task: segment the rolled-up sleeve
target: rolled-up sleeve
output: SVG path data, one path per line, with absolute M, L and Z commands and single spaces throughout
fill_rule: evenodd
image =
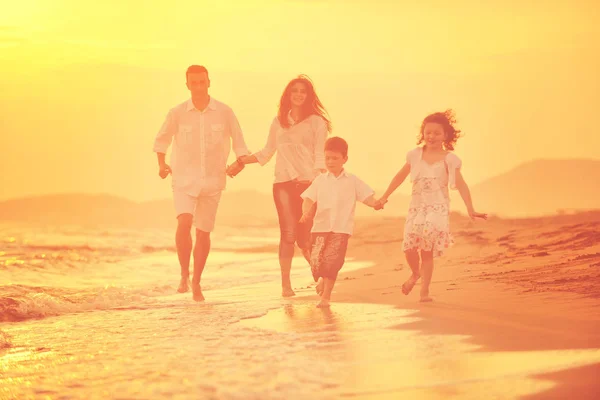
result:
M 374 190 L 363 181 L 357 177 L 353 177 L 355 178 L 355 186 L 356 200 L 362 202 L 364 202 L 366 199 L 374 194 Z
M 280 128 L 279 123 L 275 117 L 272 123 L 270 129 L 267 141 L 266 146 L 255 154 L 256 158 L 260 165 L 264 165 L 272 158 L 276 151 L 277 147 L 277 134 Z
M 325 161 L 324 148 L 328 132 L 326 122 L 320 117 L 316 117 L 317 120 L 315 134 L 315 145 L 314 149 L 315 159 L 314 169 L 326 169 Z
M 235 114 L 230 108 L 228 111 L 228 123 L 230 131 L 232 145 L 232 149 L 237 157 L 251 154 L 250 153 L 244 139 L 242 131 L 239 123 Z
M 174 135 L 177 129 L 177 124 L 176 119 L 174 115 L 174 110 L 170 110 L 166 117 L 166 118 L 157 134 L 154 142 L 153 151 L 157 153 L 166 153 L 172 141 Z

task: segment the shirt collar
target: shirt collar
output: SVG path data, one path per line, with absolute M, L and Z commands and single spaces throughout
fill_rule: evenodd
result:
M 210 95 L 209 100 L 209 102 L 207 106 L 207 109 L 213 110 L 213 111 L 217 109 L 216 105 L 216 101 Z M 194 105 L 192 100 L 191 98 L 187 100 L 186 107 L 186 111 L 188 111 L 197 110 Z
M 337 177 L 332 173 L 329 171 L 326 172 L 327 176 L 330 176 L 334 178 L 338 179 L 344 176 L 347 177 L 348 177 L 348 174 L 346 170 L 344 169 L 343 168 L 339 176 Z

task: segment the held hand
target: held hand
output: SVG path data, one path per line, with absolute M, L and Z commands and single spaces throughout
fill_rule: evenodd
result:
M 469 210 L 469 212 L 468 213 L 470 218 L 474 220 L 474 219 L 479 218 L 485 220 L 489 219 L 488 218 L 488 214 L 484 213 L 479 213 L 474 210 Z
M 245 165 L 240 162 L 236 161 L 227 167 L 226 173 L 229 177 L 233 178 L 234 177 L 240 172 L 244 169 Z
M 159 167 L 159 176 L 163 179 L 165 179 L 172 171 L 169 165 L 165 164 L 160 166 Z
M 382 199 L 377 200 L 374 207 L 375 210 L 379 210 L 383 209 L 385 204 L 386 204 L 388 200 L 384 198 L 380 198 Z

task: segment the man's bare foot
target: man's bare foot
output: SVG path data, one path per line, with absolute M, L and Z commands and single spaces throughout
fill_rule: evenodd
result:
M 282 290 L 282 297 L 290 297 L 295 296 L 295 292 L 293 291 L 291 287 L 284 287 Z
M 330 307 L 330 303 L 329 300 L 321 299 L 319 303 L 315 306 L 318 308 L 328 308 Z
M 404 295 L 408 295 L 412 290 L 414 286 L 420 277 L 420 275 L 417 275 L 413 274 L 408 280 L 403 283 L 402 288 L 402 292 Z
M 320 277 L 316 286 L 316 293 L 320 296 L 322 295 L 324 286 L 324 279 L 321 277 Z
M 421 296 L 420 298 L 420 302 L 432 302 L 433 300 L 433 298 L 427 295 L 428 296 Z
M 193 300 L 199 302 L 204 301 L 205 299 L 202 293 L 201 289 L 200 284 L 196 284 L 192 283 Z
M 183 293 L 188 292 L 189 288 L 189 278 L 186 277 L 182 277 L 180 281 L 179 288 L 178 286 L 177 292 L 179 293 Z

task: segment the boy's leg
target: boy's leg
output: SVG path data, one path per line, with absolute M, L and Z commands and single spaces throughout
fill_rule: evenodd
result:
M 336 279 L 328 278 L 327 277 L 323 279 L 324 284 L 323 287 L 323 293 L 322 293 L 320 302 L 317 305 L 317 307 L 322 308 L 328 307 L 330 306 L 331 294 L 336 281 Z
M 331 233 L 323 251 L 323 290 L 321 297 L 321 301 L 317 304 L 317 307 L 329 307 L 332 291 L 334 286 L 339 272 L 343 266 L 348 245 L 349 235 L 337 233 Z
M 429 289 L 432 277 L 433 269 L 434 266 L 433 261 L 433 251 L 425 251 L 421 250 L 421 263 L 422 283 L 420 295 L 422 303 L 423 302 L 433 301 L 429 295 Z
M 419 254 L 416 249 L 406 250 L 405 253 L 406 260 L 411 270 L 412 274 L 409 278 L 402 286 L 402 290 L 403 294 L 408 295 L 420 277 L 419 266 L 420 263 Z

